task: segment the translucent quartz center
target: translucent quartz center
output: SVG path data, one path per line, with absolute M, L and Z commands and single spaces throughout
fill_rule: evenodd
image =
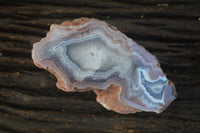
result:
M 130 66 L 130 62 L 131 64 L 129 57 L 128 57 L 122 53 L 119 52 L 117 46 L 113 46 L 113 48 L 112 48 L 105 43 L 101 38 L 97 37 L 97 38 L 89 40 L 84 41 L 84 42 L 72 44 L 67 47 L 67 53 L 70 59 L 82 69 L 83 71 L 88 72 L 103 71 L 107 71 L 111 69 L 115 66 L 119 66 L 123 69 L 125 69 Z

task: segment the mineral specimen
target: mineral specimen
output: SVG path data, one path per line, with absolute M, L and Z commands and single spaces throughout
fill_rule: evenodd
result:
M 141 46 L 137 44 L 132 40 L 112 26 L 100 20 L 84 18 L 80 18 L 73 21 L 67 21 L 59 25 L 52 25 L 50 31 L 44 39 L 34 44 L 32 52 L 32 57 L 36 66 L 47 70 L 54 74 L 57 78 L 57 87 L 67 92 L 84 91 L 94 90 L 97 95 L 97 101 L 106 108 L 123 114 L 132 113 L 143 111 L 161 113 L 176 97 L 176 93 L 174 84 L 166 78 L 166 76 L 161 69 L 156 57 L 152 55 Z

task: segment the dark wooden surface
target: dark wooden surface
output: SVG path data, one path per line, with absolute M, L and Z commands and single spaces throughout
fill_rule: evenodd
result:
M 200 0 L 107 0 L 34 0 L 0 0 L 0 133 L 77 133 L 81 132 L 86 133 L 127 133 L 150 132 L 200 132 Z M 81 17 L 94 17 L 105 21 L 115 26 L 130 37 L 134 39 L 137 43 L 142 45 L 152 53 L 158 57 L 162 68 L 170 79 L 175 83 L 179 97 L 161 114 L 149 113 L 144 112 L 140 113 L 126 115 L 122 115 L 105 109 L 95 101 L 96 96 L 93 92 L 75 93 L 67 93 L 57 89 L 55 85 L 56 81 L 55 77 L 48 72 L 38 68 L 33 63 L 31 57 L 31 50 L 34 42 L 38 41 L 45 36 L 49 28 L 52 23 L 60 23 L 66 20 L 72 20 Z

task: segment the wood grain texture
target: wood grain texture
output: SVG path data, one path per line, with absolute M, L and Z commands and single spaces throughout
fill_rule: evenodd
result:
M 200 0 L 194 0 L 115 0 L 33 0 L 0 0 L 0 133 L 7 133 L 80 133 L 128 133 L 151 132 L 200 132 L 200 7 Z M 55 23 L 59 24 L 66 20 L 72 20 L 81 17 L 94 17 L 105 21 L 115 26 L 138 43 L 142 45 L 159 59 L 162 68 L 169 78 L 175 83 L 179 97 L 161 114 L 149 113 L 144 112 L 140 113 L 126 115 L 122 115 L 105 109 L 95 101 L 96 96 L 93 92 L 75 93 L 66 93 L 56 88 L 56 78 L 48 72 L 38 68 L 33 63 L 31 57 L 31 52 L 33 43 L 38 41 L 45 36 L 48 31 L 51 24 Z

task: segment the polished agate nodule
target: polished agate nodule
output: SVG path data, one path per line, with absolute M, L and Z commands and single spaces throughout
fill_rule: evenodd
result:
M 32 57 L 36 66 L 47 70 L 54 74 L 57 78 L 57 87 L 65 91 L 70 92 L 80 91 L 78 92 L 93 90 L 97 95 L 97 101 L 106 108 L 123 114 L 132 113 L 143 111 L 161 113 L 176 97 L 175 87 L 172 82 L 167 79 L 166 76 L 161 69 L 156 57 L 152 55 L 141 46 L 137 44 L 131 39 L 119 31 L 114 27 L 96 19 L 81 18 L 73 21 L 67 21 L 59 25 L 52 25 L 50 30 L 45 38 L 34 44 L 32 52 Z

